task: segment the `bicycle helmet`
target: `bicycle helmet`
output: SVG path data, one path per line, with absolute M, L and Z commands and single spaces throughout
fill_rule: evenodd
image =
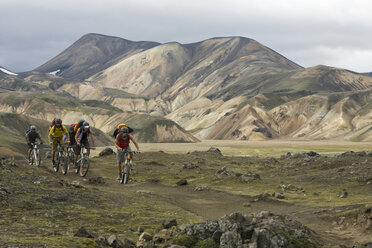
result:
M 89 128 L 89 123 L 85 121 L 83 124 L 84 129 L 85 128 Z
M 80 119 L 82 120 L 79 120 L 78 125 L 79 126 L 83 126 L 86 121 L 84 119 Z
M 32 125 L 30 128 L 30 130 L 36 130 L 36 126 Z
M 120 132 L 127 133 L 129 133 L 129 131 L 128 127 L 122 127 L 120 130 Z
M 55 124 L 62 124 L 62 120 L 59 118 L 58 117 L 55 121 Z

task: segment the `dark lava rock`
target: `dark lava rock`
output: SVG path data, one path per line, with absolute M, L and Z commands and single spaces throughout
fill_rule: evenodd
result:
M 363 244 L 359 245 L 355 245 L 351 248 L 372 248 L 372 242 L 370 242 Z
M 211 147 L 208 149 L 208 152 L 212 152 L 218 154 L 218 155 L 222 155 L 222 153 L 219 148 Z
M 104 247 L 108 245 L 107 239 L 103 236 L 99 236 L 95 241 L 100 247 Z
M 124 241 L 123 248 L 137 248 L 137 247 L 136 243 L 128 239 L 125 239 Z
M 123 248 L 123 246 L 122 242 L 118 239 L 116 235 L 111 235 L 108 239 L 107 241 L 109 246 L 111 247 L 118 248 Z
M 94 238 L 85 228 L 86 227 L 81 226 L 83 227 L 80 227 L 78 231 L 73 235 L 79 237 Z
M 186 179 L 183 179 L 179 180 L 176 184 L 179 186 L 183 186 L 188 184 L 187 180 Z
M 199 240 L 212 239 L 218 243 L 220 248 L 247 247 L 262 247 L 303 248 L 303 244 L 308 245 L 305 247 L 316 247 L 315 233 L 300 223 L 287 216 L 275 215 L 267 211 L 263 211 L 256 216 L 253 215 L 245 216 L 240 213 L 235 213 L 226 215 L 219 219 L 214 221 L 209 220 L 202 223 L 188 225 L 180 227 L 180 234 L 192 236 Z M 296 244 L 291 240 L 301 240 L 301 243 Z
M 105 182 L 103 178 L 99 176 L 95 177 L 93 177 L 88 179 L 88 182 L 91 184 L 101 185 L 105 184 Z
M 348 194 L 349 193 L 345 190 L 344 190 L 340 192 L 339 191 L 338 196 L 340 198 L 347 198 Z
M 192 163 L 188 164 L 184 164 L 182 168 L 184 170 L 190 170 L 199 168 L 199 166 Z
M 313 151 L 312 151 L 305 153 L 305 154 L 311 157 L 319 156 L 321 155 Z
M 106 155 L 110 155 L 114 153 L 113 149 L 112 149 L 108 147 L 107 147 L 99 153 L 100 158 L 101 157 Z
M 177 222 L 176 219 L 171 219 L 167 220 L 164 220 L 162 223 L 163 228 L 168 229 L 172 227 L 173 226 L 177 226 Z

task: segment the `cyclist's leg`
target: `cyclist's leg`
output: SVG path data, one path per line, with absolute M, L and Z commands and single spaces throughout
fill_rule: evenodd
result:
M 29 146 L 28 153 L 28 160 L 30 160 L 30 156 L 33 148 L 32 149 L 32 144 L 30 143 L 28 143 L 28 148 Z
M 85 145 L 83 146 L 88 147 L 87 150 L 87 155 L 89 158 L 90 152 L 90 147 L 89 149 L 90 145 L 89 143 L 88 140 L 82 143 Z
M 124 160 L 124 158 L 125 152 L 121 150 L 117 150 L 117 160 L 118 176 L 119 174 L 118 178 L 120 179 L 121 171 L 121 165 Z
M 60 145 L 63 151 L 65 151 L 65 143 L 63 139 L 63 137 L 62 137 L 59 139 Z

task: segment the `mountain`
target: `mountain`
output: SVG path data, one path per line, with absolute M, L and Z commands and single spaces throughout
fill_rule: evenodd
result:
M 202 95 L 207 93 L 211 94 L 216 91 L 225 88 L 246 77 L 263 73 L 274 73 L 293 70 L 302 68 L 282 56 L 253 40 L 240 37 L 233 37 L 229 38 L 216 38 L 197 43 L 185 45 L 177 43 L 169 43 L 157 46 L 124 59 L 89 79 L 109 88 L 116 88 L 121 89 L 130 93 L 152 97 L 162 96 L 162 98 L 176 98 L 182 96 L 184 91 L 188 91 L 192 90 L 194 99 Z
M 101 71 L 123 58 L 158 45 L 158 43 L 152 42 L 134 42 L 120 38 L 96 34 L 86 34 L 73 44 L 61 53 L 51 60 L 35 69 L 34 71 L 44 73 L 51 73 L 62 77 L 66 79 L 75 80 L 84 80 L 92 75 Z
M 372 77 L 372 72 L 367 72 L 369 73 L 362 73 L 365 75 Z
M 241 37 L 220 37 L 189 44 L 182 44 L 175 42 L 161 44 L 153 42 L 134 42 L 119 38 L 95 34 L 87 34 L 53 59 L 31 72 L 18 74 L 19 83 L 10 86 L 0 79 L 2 84 L 14 90 L 51 92 L 57 104 L 51 104 L 53 100 L 35 100 L 23 102 L 23 106 L 11 111 L 32 111 L 24 105 L 31 103 L 44 109 L 35 113 L 41 119 L 51 118 L 50 110 L 54 109 L 67 120 L 75 120 L 80 114 L 106 133 L 110 133 L 118 122 L 134 122 L 130 124 L 139 127 L 137 137 L 147 142 L 167 142 L 173 131 L 174 141 L 181 137 L 183 142 L 192 142 L 198 139 L 226 139 L 263 140 L 276 138 L 303 139 L 333 139 L 372 140 L 368 130 L 372 124 L 368 121 L 371 103 L 369 92 L 372 88 L 372 78 L 365 74 L 361 74 L 339 68 L 320 65 L 305 69 L 269 48 L 252 39 Z M 8 111 L 17 97 L 4 98 L 0 96 L 3 111 Z M 68 99 L 59 101 L 61 95 Z
M 139 142 L 196 142 L 198 140 L 174 122 L 163 117 L 153 117 L 144 113 L 140 115 L 117 108 L 106 102 L 97 100 L 80 100 L 72 96 L 66 92 L 57 92 L 50 90 L 40 91 L 18 91 L 0 90 L 0 112 L 5 113 L 12 113 L 35 118 L 49 122 L 56 116 L 62 118 L 64 124 L 68 125 L 75 122 L 80 119 L 84 119 L 89 122 L 92 126 L 110 135 L 119 123 L 126 123 L 135 129 L 134 136 Z M 7 122 L 7 125 L 11 123 Z M 112 139 L 110 145 L 112 145 Z

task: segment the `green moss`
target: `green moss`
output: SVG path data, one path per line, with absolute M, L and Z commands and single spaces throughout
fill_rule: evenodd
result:
M 207 239 L 205 240 L 200 240 L 195 244 L 194 248 L 218 248 L 220 247 L 219 244 L 218 244 L 212 239 Z
M 172 243 L 177 245 L 184 246 L 188 248 L 190 247 L 194 247 L 194 246 L 198 241 L 198 240 L 195 236 L 191 236 L 186 234 L 182 235 L 179 235 L 175 237 L 172 241 Z

